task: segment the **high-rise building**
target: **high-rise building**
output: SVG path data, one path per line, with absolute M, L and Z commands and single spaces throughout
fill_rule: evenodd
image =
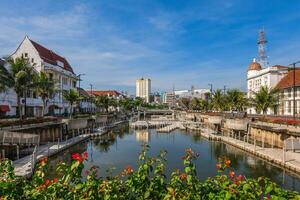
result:
M 138 97 L 142 98 L 148 103 L 150 102 L 151 86 L 151 80 L 147 78 L 143 78 L 136 80 L 136 97 Z

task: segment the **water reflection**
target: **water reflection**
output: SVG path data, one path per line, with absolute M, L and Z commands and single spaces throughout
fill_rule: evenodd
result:
M 186 148 L 191 148 L 196 152 L 200 154 L 199 158 L 196 162 L 199 177 L 202 181 L 208 177 L 217 175 L 216 165 L 221 157 L 230 158 L 232 167 L 238 174 L 242 174 L 248 177 L 252 177 L 256 178 L 262 176 L 268 177 L 285 188 L 300 191 L 300 180 L 294 175 L 257 158 L 235 147 L 216 141 L 209 141 L 202 137 L 199 132 L 189 132 L 178 130 L 168 133 L 158 133 L 154 130 L 133 131 L 128 129 L 128 126 L 123 126 L 119 129 L 115 129 L 103 137 L 95 138 L 91 140 L 86 144 L 80 144 L 75 146 L 68 152 L 51 161 L 53 166 L 60 160 L 69 161 L 71 152 L 79 152 L 88 151 L 90 156 L 85 168 L 88 169 L 95 164 L 100 167 L 101 176 L 107 176 L 107 170 L 115 166 L 116 170 L 112 173 L 115 175 L 119 173 L 126 167 L 130 165 L 136 169 L 138 161 L 138 156 L 141 151 L 141 143 L 148 143 L 151 147 L 149 153 L 151 156 L 158 155 L 160 150 L 164 149 L 168 151 L 167 158 L 168 167 L 166 170 L 167 176 L 176 169 L 183 169 L 182 159 L 181 158 Z
M 150 135 L 151 135 L 149 130 L 147 129 L 143 130 L 137 130 L 135 131 L 136 139 L 138 142 L 143 142 L 141 143 L 148 144 L 150 141 Z

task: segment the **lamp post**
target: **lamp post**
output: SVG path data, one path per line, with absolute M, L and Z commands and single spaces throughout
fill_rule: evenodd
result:
M 295 62 L 289 65 L 292 66 L 293 66 L 293 118 L 295 121 L 296 115 L 295 115 L 296 113 L 296 99 L 295 101 L 296 95 L 296 82 L 295 84 L 296 74 L 295 72 L 296 68 L 296 64 L 300 63 L 300 61 L 296 61 L 298 62 Z
M 79 88 L 78 86 L 79 89 L 78 90 L 80 96 L 80 91 L 81 87 L 80 84 L 81 80 L 81 76 L 84 76 L 86 74 L 79 74 L 77 75 L 79 83 Z M 80 99 L 79 106 L 79 112 L 81 112 L 81 101 Z
M 90 92 L 91 96 L 90 101 L 90 110 L 92 110 L 92 94 L 93 96 L 92 92 L 93 86 L 94 85 L 90 84 Z

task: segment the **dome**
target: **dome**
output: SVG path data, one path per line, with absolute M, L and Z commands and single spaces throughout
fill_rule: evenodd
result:
M 257 60 L 255 59 L 253 59 L 253 61 L 249 66 L 248 71 L 253 70 L 257 70 L 258 71 L 262 69 L 261 65 L 255 61 Z

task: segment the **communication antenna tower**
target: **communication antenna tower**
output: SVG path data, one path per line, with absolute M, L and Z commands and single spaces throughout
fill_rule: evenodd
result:
M 267 55 L 266 54 L 266 45 L 268 41 L 267 42 L 266 37 L 264 29 L 263 29 L 259 31 L 258 45 L 259 57 L 259 62 L 262 66 L 264 68 L 268 67 L 269 64 Z

